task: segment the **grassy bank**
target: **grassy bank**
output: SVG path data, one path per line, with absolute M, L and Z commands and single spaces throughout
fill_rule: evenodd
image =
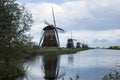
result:
M 120 50 L 120 46 L 110 46 L 108 49 Z
M 120 48 L 107 48 L 109 49 L 116 50 L 120 50 Z
M 56 54 L 71 54 L 75 53 L 79 51 L 85 50 L 86 49 L 74 48 L 52 48 L 48 49 L 41 49 L 33 51 L 32 55 L 33 54 L 42 55 L 46 55 L 53 54 L 51 55 Z

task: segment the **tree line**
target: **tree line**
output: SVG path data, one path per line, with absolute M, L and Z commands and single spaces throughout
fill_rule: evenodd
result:
M 3 76 L 10 77 L 8 76 L 12 74 L 16 74 L 16 72 L 15 70 L 17 70 L 17 72 L 20 72 L 22 68 L 22 66 L 20 66 L 20 62 L 21 63 L 23 58 L 29 53 L 26 52 L 30 50 L 31 38 L 27 33 L 30 29 L 30 26 L 31 28 L 33 22 L 32 15 L 27 9 L 25 9 L 24 5 L 20 5 L 15 1 L 17 0 L 0 0 L 0 78 L 5 77 Z

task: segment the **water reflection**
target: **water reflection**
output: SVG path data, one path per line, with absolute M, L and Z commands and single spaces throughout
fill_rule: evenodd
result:
M 75 54 L 65 55 L 54 55 L 38 56 L 33 60 L 29 61 L 24 65 L 27 66 L 28 64 L 27 74 L 28 79 L 27 80 L 71 80 L 69 79 L 76 80 L 101 80 L 105 74 L 107 74 L 116 64 L 120 65 L 120 51 L 116 50 L 110 50 L 96 49 L 94 50 L 82 51 Z M 26 80 L 26 78 L 24 79 L 25 80 Z
M 69 65 L 73 66 L 74 61 L 74 57 L 72 53 L 71 55 L 68 55 L 68 63 Z
M 57 55 L 48 55 L 50 56 L 46 55 L 48 56 L 43 56 L 42 59 L 43 65 L 44 79 L 47 80 L 54 80 L 58 78 L 62 78 L 65 74 L 66 73 L 59 75 L 60 63 L 60 57 Z

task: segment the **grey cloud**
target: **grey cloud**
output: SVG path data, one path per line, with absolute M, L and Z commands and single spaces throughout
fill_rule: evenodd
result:
M 65 24 L 61 25 L 62 26 L 67 30 L 71 29 L 70 28 L 74 30 L 109 30 L 116 29 L 120 29 L 120 24 L 119 20 L 120 22 L 120 17 L 118 17 L 120 16 L 116 17 L 116 21 L 113 17 L 113 20 L 100 20 L 94 19 L 84 20 L 80 20 L 70 21 L 70 23 L 69 24 L 63 23 Z
M 95 38 L 94 43 L 99 42 L 106 42 L 110 40 L 105 39 L 96 39 Z
M 77 16 L 76 15 L 68 16 L 71 12 L 70 8 L 68 11 L 70 12 L 68 14 L 64 14 L 67 16 L 72 18 L 70 19 L 68 18 L 67 20 L 67 18 L 62 20 L 62 22 L 58 23 L 62 26 L 67 30 L 71 29 L 70 28 L 74 30 L 109 30 L 116 29 L 120 29 L 120 14 L 117 14 L 120 12 L 118 8 L 117 10 L 114 3 L 113 5 L 111 0 L 110 3 L 105 0 L 106 1 L 105 4 L 108 4 L 107 8 L 106 6 L 103 6 L 104 3 L 99 4 L 99 0 L 98 3 L 94 4 L 94 1 L 95 0 L 91 0 L 93 1 L 93 3 L 92 3 L 88 1 L 86 1 L 86 3 L 90 3 L 86 5 L 87 9 L 86 8 L 84 8 L 89 11 L 86 11 L 92 16 L 90 17 L 81 18 L 81 16 L 85 16 L 80 14 L 82 13 L 86 13 L 84 11 L 84 9 L 82 9 L 81 8 L 77 10 L 76 8 L 77 12 L 75 12 L 79 14 L 76 14 L 80 16 L 76 17 L 73 16 Z M 120 5 L 117 4 L 117 7 L 120 7 Z M 62 25 L 59 23 L 64 23 L 64 25 Z M 95 5 L 94 7 L 96 8 L 92 8 L 93 5 Z M 83 10 L 83 12 L 81 11 L 80 10 Z M 82 0 L 84 1 L 86 0 Z M 88 16 L 87 14 L 86 16 Z M 68 23 L 65 23 L 66 22 Z
M 90 14 L 94 17 L 92 18 L 93 17 L 81 19 L 77 18 L 70 21 L 71 20 L 67 20 L 69 21 L 69 24 L 65 26 L 67 29 L 70 27 L 73 29 L 80 30 L 107 30 L 116 29 L 120 29 L 120 14 L 116 13 L 115 15 L 115 13 L 111 14 L 113 13 L 108 14 L 110 13 L 106 14 L 108 13 L 104 14 L 106 12 L 99 12 L 99 13 L 96 11 Z
M 90 0 L 93 2 L 91 2 L 87 0 L 81 0 L 83 1 L 79 0 L 75 1 L 71 0 L 69 1 L 67 0 L 61 0 L 61 4 L 62 5 L 54 4 L 53 8 L 55 5 L 55 9 L 56 15 L 55 13 L 56 18 L 57 26 L 65 29 L 66 30 L 71 30 L 69 29 L 74 30 L 105 30 L 120 29 L 120 17 L 119 10 L 114 7 L 113 5 L 113 7 L 107 6 L 109 7 L 100 6 L 103 4 L 99 4 L 98 5 L 99 1 L 98 2 L 94 4 L 94 0 Z M 39 13 L 41 13 L 37 17 L 41 18 L 42 19 L 38 19 L 36 18 L 35 22 L 37 22 L 44 19 L 48 18 L 47 20 L 52 20 L 50 19 L 49 19 L 50 13 L 51 11 L 48 9 L 44 10 L 42 11 L 41 9 L 45 8 L 45 6 L 47 6 L 47 8 L 52 5 L 48 3 L 46 4 L 48 5 L 44 5 L 43 7 L 41 5 L 43 5 L 43 4 L 36 4 L 36 6 L 40 6 L 39 8 L 42 12 L 43 13 L 37 12 Z M 65 3 L 64 1 L 67 1 L 69 2 L 69 5 L 67 2 Z M 94 5 L 95 8 L 91 7 Z M 70 1 L 74 1 L 72 2 L 70 2 Z M 119 6 L 120 6 L 120 5 L 116 5 Z M 46 14 L 41 14 L 44 13 Z M 63 1 L 64 3 L 62 3 Z M 67 8 L 68 7 L 70 8 Z M 34 9 L 33 10 L 34 12 Z M 37 13 L 36 14 L 38 15 Z

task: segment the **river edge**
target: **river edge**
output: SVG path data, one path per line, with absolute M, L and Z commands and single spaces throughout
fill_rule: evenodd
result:
M 87 50 L 89 49 L 77 48 L 49 48 L 47 49 L 43 49 L 35 50 L 31 53 L 37 55 L 54 55 L 57 54 L 55 55 L 68 54 L 73 54 L 79 51 Z

